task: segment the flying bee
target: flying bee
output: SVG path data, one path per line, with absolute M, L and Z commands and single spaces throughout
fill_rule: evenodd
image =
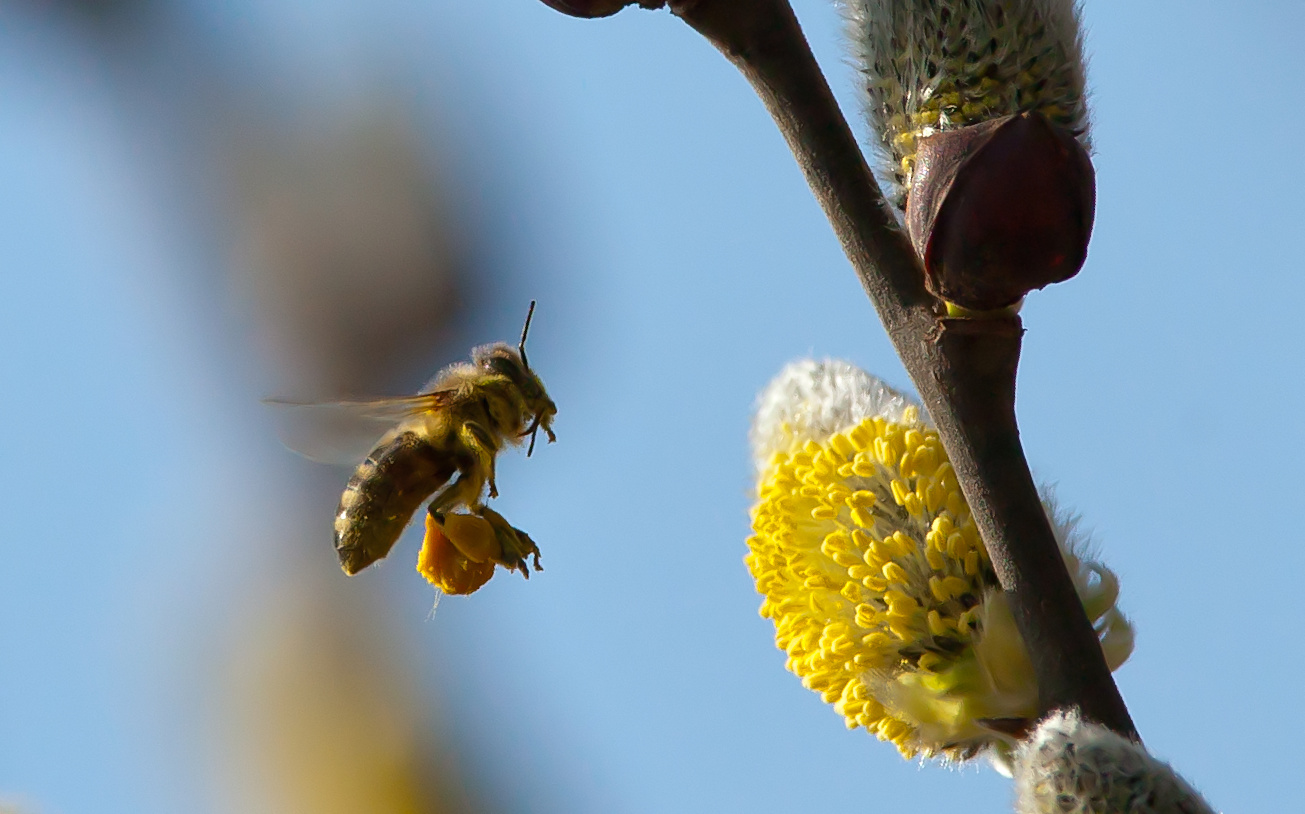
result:
M 455 363 L 441 371 L 419 394 L 407 397 L 305 404 L 270 402 L 320 418 L 389 427 L 355 471 L 344 490 L 334 524 L 335 546 L 344 572 L 351 576 L 387 555 L 422 503 L 430 497 L 426 547 L 450 554 L 431 559 L 433 571 L 419 567 L 431 582 L 451 593 L 470 593 L 486 581 L 495 564 L 527 574 L 526 556 L 533 555 L 538 570 L 538 550 L 531 539 L 484 505 L 484 494 L 496 498 L 495 460 L 505 445 L 519 445 L 529 437 L 528 457 L 533 451 L 538 431 L 543 430 L 550 443 L 556 440 L 551 425 L 557 410 L 542 382 L 528 364 L 525 344 L 535 304 L 532 300 L 517 348 L 499 342 L 473 349 L 470 362 Z M 441 573 L 439 568 L 473 569 L 475 580 Z M 329 458 L 289 440 L 289 445 L 312 459 Z M 449 591 L 441 582 L 467 589 Z

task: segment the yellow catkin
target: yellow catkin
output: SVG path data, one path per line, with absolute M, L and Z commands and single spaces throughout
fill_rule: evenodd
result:
M 797 438 L 791 428 L 780 434 L 780 453 L 762 455 L 746 563 L 763 598 L 759 612 L 774 623 L 776 644 L 785 654 L 785 666 L 836 709 L 849 727 L 862 728 L 895 745 L 902 754 L 966 759 L 998 742 L 982 720 L 1037 715 L 1037 689 L 1029 668 L 984 659 L 1010 659 L 1021 645 L 1006 616 L 995 615 L 1005 598 L 936 432 L 921 422 L 914 407 L 869 417 L 822 438 Z M 1098 628 L 1104 640 L 1112 626 L 1128 624 L 1117 614 Z M 1132 640 L 1115 637 L 1113 645 L 1125 656 Z M 1094 601 L 1112 606 L 1116 595 L 1111 588 Z M 1105 611 L 1091 612 L 1095 624 Z
M 759 485 L 747 564 L 764 598 L 761 614 L 775 621 L 777 645 L 787 652 L 786 666 L 801 677 L 804 684 L 838 706 L 848 726 L 867 728 L 909 753 L 936 751 L 933 746 L 917 741 L 917 727 L 873 698 L 863 676 L 888 674 L 912 664 L 903 653 L 916 648 L 929 648 L 913 661 L 915 667 L 935 674 L 953 664 L 956 645 L 932 649 L 934 638 L 973 636 L 971 627 L 958 630 L 956 597 L 966 591 L 979 594 L 991 575 L 980 549 L 969 545 L 964 529 L 969 517 L 961 496 L 947 492 L 949 473 L 935 432 L 917 425 L 903 426 L 877 418 L 864 421 L 819 443 L 809 441 L 786 454 L 771 455 Z M 908 526 L 882 525 L 904 509 Z M 892 509 L 882 520 L 875 515 L 884 500 Z

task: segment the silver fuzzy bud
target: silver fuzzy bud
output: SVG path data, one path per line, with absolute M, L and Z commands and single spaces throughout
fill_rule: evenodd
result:
M 1209 804 L 1167 764 L 1152 757 L 1142 746 L 1098 725 L 1082 720 L 1076 711 L 1056 713 L 1044 720 L 1018 748 L 1013 759 L 1017 814 L 1215 814 Z

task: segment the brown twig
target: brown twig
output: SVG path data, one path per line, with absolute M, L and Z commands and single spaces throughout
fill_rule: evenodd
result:
M 1064 564 L 1023 453 L 1014 412 L 1015 381 L 1023 328 L 1017 315 L 980 319 L 941 318 L 938 301 L 925 290 L 923 274 L 911 244 L 898 228 L 786 0 L 668 0 L 672 11 L 703 35 L 742 71 L 778 124 L 878 312 L 940 434 L 1029 651 L 1038 680 L 1041 712 L 1077 706 L 1085 716 L 1135 740 L 1139 738 Z M 598 2 L 604 15 L 612 12 L 621 0 L 544 0 L 581 16 L 577 7 Z M 644 0 L 638 4 L 650 8 L 662 3 Z
M 1077 705 L 1085 716 L 1133 739 L 1138 737 L 1064 564 L 1023 453 L 1014 413 L 1015 379 L 1023 330 L 1017 316 L 979 320 L 939 319 L 936 302 L 924 289 L 923 276 L 912 248 L 896 224 L 786 0 L 672 0 L 672 9 L 734 62 L 753 85 L 781 129 L 845 249 L 937 427 L 1031 655 L 1039 683 L 1041 712 Z
M 1038 677 L 1041 712 L 1076 705 L 1086 717 L 1134 739 L 1138 737 L 1064 564 L 1023 453 L 1014 413 L 1015 379 L 1023 330 L 1017 315 L 979 320 L 939 318 L 937 301 L 926 292 L 915 252 L 896 224 L 786 0 L 671 0 L 671 9 L 723 52 L 747 77 L 782 131 L 860 278 L 939 431 L 1029 651 Z

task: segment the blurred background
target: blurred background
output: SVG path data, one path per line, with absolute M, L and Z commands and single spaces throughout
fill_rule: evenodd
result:
M 0 804 L 26 812 L 551 812 L 1009 810 L 1010 784 L 988 768 L 919 767 L 842 720 L 786 671 L 743 564 L 751 487 L 746 431 L 754 393 L 788 360 L 808 354 L 846 357 L 902 387 L 908 381 L 780 136 L 736 70 L 671 15 L 630 10 L 600 22 L 569 19 L 532 0 L 232 0 L 12 0 L 0 6 L 0 552 Z M 1305 6 L 1288 0 L 1091 0 L 1085 5 L 1099 190 L 1095 241 L 1080 277 L 1029 298 L 1018 408 L 1035 472 L 1080 512 L 1124 586 L 1122 605 L 1138 625 L 1138 651 L 1117 677 L 1146 742 L 1227 810 L 1269 810 L 1286 795 L 1303 711 L 1288 695 L 1305 665 L 1296 641 L 1305 399 L 1293 314 L 1305 291 L 1297 247 L 1305 169 L 1296 147 Z M 516 338 L 529 299 L 539 299 L 529 354 L 559 405 L 558 444 L 500 458 L 498 508 L 540 542 L 545 570 L 527 582 L 503 572 L 472 598 L 447 597 L 431 617 L 432 590 L 413 570 L 418 534 L 409 534 L 381 566 L 346 580 L 331 548 L 331 520 L 348 472 L 310 463 L 283 449 L 264 399 L 409 393 L 475 343 Z M 863 132 L 835 8 L 820 0 L 795 5 L 845 109 Z

